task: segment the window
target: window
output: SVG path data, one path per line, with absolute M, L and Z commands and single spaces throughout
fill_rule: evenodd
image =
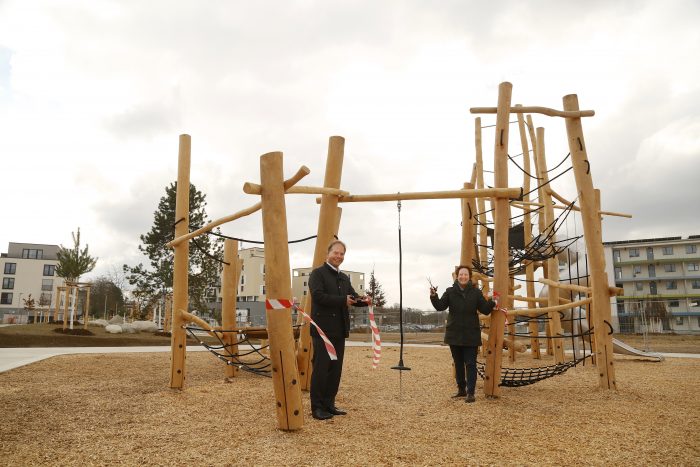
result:
M 53 279 L 42 279 L 42 285 L 41 290 L 44 291 L 52 291 L 53 287 Z
M 643 289 L 643 283 L 641 282 L 635 282 L 635 287 L 637 291 L 642 291 Z
M 633 268 L 633 273 L 634 275 L 641 274 L 642 267 L 640 266 L 642 265 L 635 265 Z
M 689 263 L 688 266 L 688 271 L 699 271 L 700 269 L 700 263 Z
M 650 293 L 652 295 L 656 295 L 657 293 L 657 285 L 655 281 L 653 281 L 649 283 Z
M 14 289 L 15 278 L 3 278 L 2 287 L 2 289 Z
M 307 295 L 307 291 L 305 289 L 303 292 L 304 297 L 305 296 Z
M 4 268 L 4 274 L 15 274 L 16 272 L 16 263 L 5 263 Z
M 677 283 L 674 279 L 674 281 L 667 281 L 666 286 L 667 290 L 673 290 L 677 289 Z
M 41 249 L 23 249 L 22 254 L 22 258 L 29 259 L 42 259 L 43 257 L 43 250 Z
M 43 276 L 54 276 L 56 266 L 54 265 L 49 264 L 45 264 L 43 268 Z
M 692 280 L 691 283 L 691 288 L 696 289 L 700 289 L 700 280 Z
M 673 247 L 671 246 L 666 246 L 668 247 L 663 247 L 662 252 L 663 250 L 663 255 L 672 255 L 673 253 Z
M 677 316 L 675 321 L 676 325 L 683 325 L 684 323 L 684 318 L 681 316 L 678 317 Z
M 307 282 L 305 280 L 303 283 L 304 288 L 305 287 L 307 286 Z
M 649 260 L 653 260 L 654 258 L 654 251 L 652 247 L 647 247 L 647 259 Z
M 697 245 L 693 245 L 695 244 L 691 245 L 687 245 L 685 246 L 685 250 L 686 254 L 692 254 L 697 253 Z
M 0 294 L 0 304 L 6 304 L 11 305 L 13 300 L 13 293 L 10 293 L 4 292 Z
M 242 284 L 240 287 L 240 293 L 243 293 L 244 289 L 244 287 Z
M 618 267 L 616 267 L 615 270 L 615 278 L 617 279 L 621 279 L 622 277 L 622 269 Z
M 293 272 L 293 276 L 296 277 L 300 276 L 299 275 L 299 271 L 295 270 Z
M 260 288 L 260 293 L 261 295 L 265 295 L 266 294 L 265 285 L 261 285 Z
M 677 300 L 670 300 L 669 303 L 669 307 L 671 307 L 675 308 L 679 307 L 679 301 Z
M 52 299 L 52 293 L 48 292 L 43 292 L 40 294 L 39 305 L 42 306 L 50 306 Z
M 649 277 L 655 277 L 655 267 L 653 264 L 649 264 L 651 265 L 648 265 L 648 269 Z
M 637 248 L 630 248 L 629 251 L 629 257 L 639 257 L 639 249 Z
M 245 275 L 241 275 L 240 282 L 241 285 L 244 285 L 245 283 Z M 242 291 L 242 288 L 241 289 Z
M 676 265 L 674 264 L 665 264 L 664 267 L 665 272 L 675 272 L 676 270 Z

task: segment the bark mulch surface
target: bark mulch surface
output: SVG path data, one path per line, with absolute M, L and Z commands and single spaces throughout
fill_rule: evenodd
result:
M 223 380 L 223 364 L 207 353 L 189 353 L 187 361 L 187 382 L 185 390 L 169 390 L 169 354 L 106 354 L 59 356 L 0 374 L 0 457 L 3 465 L 388 465 L 700 465 L 700 359 L 674 358 L 658 363 L 615 357 L 617 391 L 598 390 L 596 369 L 590 364 L 570 369 L 567 373 L 523 388 L 503 388 L 500 399 L 485 400 L 480 379 L 475 404 L 449 398 L 455 390 L 451 375 L 451 359 L 448 348 L 409 348 L 404 349 L 404 363 L 412 369 L 401 374 L 389 367 L 398 363 L 397 348 L 384 348 L 380 369 L 372 370 L 370 348 L 347 348 L 343 380 L 336 404 L 350 413 L 324 422 L 310 418 L 308 394 L 304 392 L 305 426 L 297 432 L 277 430 L 271 379 L 243 373 L 229 384 Z M 532 367 L 551 364 L 551 360 L 536 361 L 521 356 L 516 366 Z

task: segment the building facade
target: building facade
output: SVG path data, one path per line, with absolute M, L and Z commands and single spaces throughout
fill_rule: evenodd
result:
M 0 254 L 0 270 L 2 274 L 2 288 L 0 292 L 0 313 L 3 322 L 26 323 L 28 318 L 24 301 L 31 295 L 37 309 L 44 311 L 55 305 L 55 296 L 56 286 L 64 286 L 64 280 L 55 275 L 55 270 L 58 263 L 57 253 L 59 249 L 59 245 L 20 243 L 9 242 L 7 253 Z
M 604 244 L 608 274 L 615 286 L 623 289 L 623 295 L 612 298 L 617 315 L 620 332 L 700 332 L 700 235 L 692 235 L 687 238 L 673 237 L 608 242 Z

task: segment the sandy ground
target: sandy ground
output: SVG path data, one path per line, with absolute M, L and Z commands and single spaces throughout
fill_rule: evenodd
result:
M 468 465 L 700 465 L 700 359 L 668 359 L 661 363 L 644 362 L 627 357 L 616 357 L 617 392 L 597 390 L 596 369 L 589 364 L 537 384 L 520 388 L 503 388 L 500 399 L 486 400 L 478 383 L 476 404 L 451 399 L 454 389 L 448 348 L 408 348 L 404 349 L 404 363 L 412 370 L 400 373 L 389 368 L 398 362 L 398 348 L 385 348 L 379 370 L 372 370 L 370 348 L 347 348 L 345 372 L 337 403 L 350 414 L 327 421 L 314 421 L 309 415 L 308 393 L 303 395 L 306 412 L 304 429 L 294 432 L 277 431 L 271 380 L 244 373 L 232 383 L 223 382 L 223 365 L 204 351 L 187 355 L 187 387 L 181 391 L 168 389 L 169 355 L 152 353 L 60 356 L 0 374 L 0 458 L 4 465 Z M 535 361 L 523 356 L 517 366 L 542 366 L 552 361 Z

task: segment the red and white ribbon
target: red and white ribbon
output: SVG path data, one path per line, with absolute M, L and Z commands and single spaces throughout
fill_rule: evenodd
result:
M 504 313 L 505 321 L 505 325 L 509 325 L 507 310 L 504 308 L 499 307 L 499 303 L 500 295 L 497 291 L 493 291 L 493 297 L 496 304 L 496 309 L 503 312 Z
M 372 333 L 372 347 L 373 351 L 372 368 L 375 369 L 377 368 L 381 355 L 381 341 L 380 337 L 379 330 L 376 324 L 374 314 L 374 308 L 371 303 L 368 310 L 369 320 Z
M 337 354 L 334 346 L 323 331 L 311 318 L 311 317 L 300 308 L 292 301 L 287 299 L 266 299 L 266 310 L 277 309 L 282 309 L 293 308 L 302 314 L 303 319 L 310 323 L 315 327 L 323 341 L 329 356 L 331 360 L 337 360 Z

